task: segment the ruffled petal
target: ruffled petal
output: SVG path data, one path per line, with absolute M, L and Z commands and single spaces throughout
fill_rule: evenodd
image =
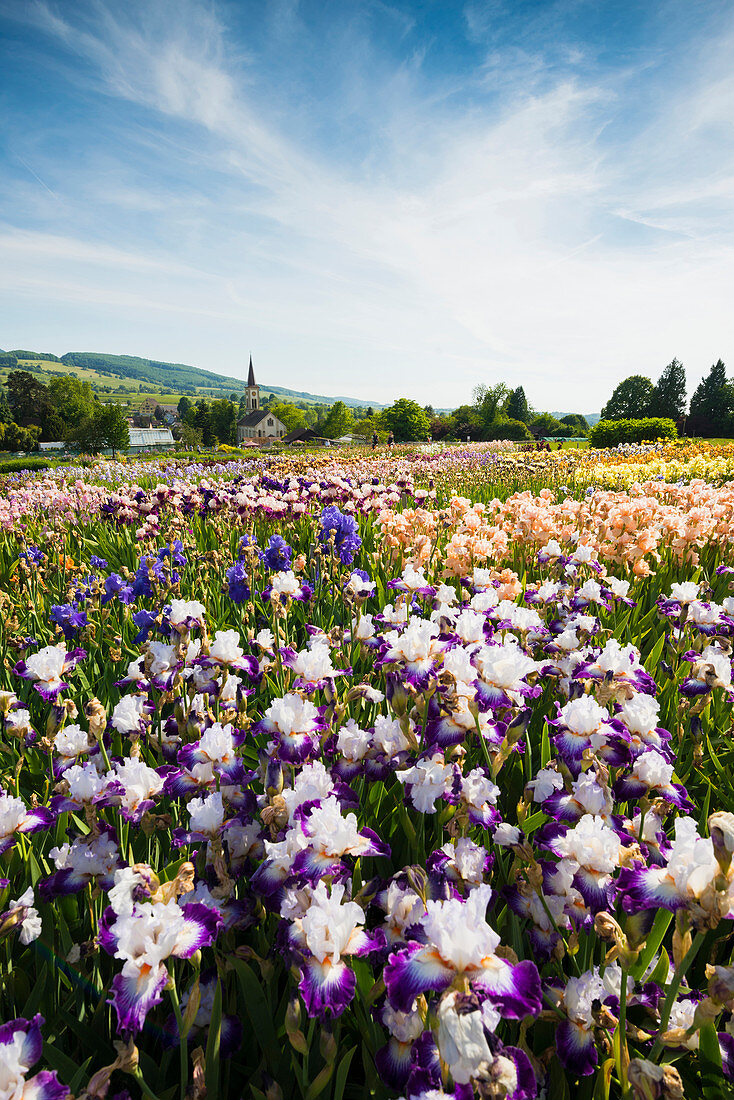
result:
M 168 971 L 162 963 L 156 968 L 145 965 L 139 969 L 134 963 L 126 963 L 121 973 L 116 975 L 112 982 L 111 993 L 108 1001 L 115 1009 L 117 1016 L 119 1033 L 136 1032 L 142 1029 L 148 1011 L 162 1000 L 162 992 L 168 980 Z
M 312 1017 L 323 1016 L 328 1010 L 334 1016 L 340 1015 L 352 1001 L 356 987 L 356 976 L 343 962 L 332 963 L 328 958 L 321 962 L 314 958 L 308 958 L 302 966 L 299 987 L 308 1015 Z
M 441 992 L 450 986 L 455 976 L 455 971 L 444 963 L 437 952 L 428 947 L 413 944 L 392 955 L 385 966 L 384 977 L 388 998 L 393 1007 L 404 1012 L 410 1011 L 417 995 L 428 991 Z

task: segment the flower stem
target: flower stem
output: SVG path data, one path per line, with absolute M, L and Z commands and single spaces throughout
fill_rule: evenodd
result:
M 699 951 L 705 938 L 705 932 L 699 931 L 695 936 L 691 946 L 674 973 L 673 978 L 668 989 L 661 1014 L 660 1025 L 658 1035 L 650 1056 L 653 1061 L 659 1056 L 663 1048 L 662 1037 L 667 1028 L 672 1008 L 683 978 Z
M 178 995 L 175 983 L 175 979 L 172 978 L 172 982 L 169 991 L 177 1026 L 179 1038 L 180 1082 L 180 1094 L 181 1100 L 185 1100 L 186 1088 L 188 1081 L 188 1059 L 187 1038 L 184 1032 L 184 1028 Z

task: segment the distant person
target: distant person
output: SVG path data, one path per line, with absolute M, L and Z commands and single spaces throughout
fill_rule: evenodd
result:
M 374 431 L 372 437 L 372 446 L 373 452 L 377 448 L 378 444 L 378 436 L 376 431 Z
M 394 434 L 392 430 L 388 434 L 387 442 L 388 449 L 392 449 L 394 442 Z

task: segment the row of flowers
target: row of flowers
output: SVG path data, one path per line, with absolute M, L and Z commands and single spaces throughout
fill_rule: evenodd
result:
M 603 506 L 527 495 L 487 510 L 457 496 L 443 512 L 428 509 L 412 483 L 282 481 L 261 472 L 257 484 L 161 486 L 141 498 L 106 494 L 104 516 L 131 557 L 124 569 L 100 556 L 61 570 L 51 543 L 25 544 L 3 599 L 8 664 L 1 714 L 0 860 L 5 877 L 0 926 L 10 978 L 1 995 L 17 1007 L 16 972 L 51 957 L 80 976 L 75 1012 L 109 1051 L 74 1088 L 99 1096 L 124 1073 L 144 1092 L 216 1079 L 217 1050 L 225 1057 L 233 1096 L 247 1081 L 267 1089 L 351 1080 L 381 1095 L 534 1097 L 566 1081 L 612 1080 L 619 1095 L 660 1096 L 700 1084 L 704 1056 L 730 1072 L 734 968 L 718 947 L 734 913 L 734 821 L 698 779 L 704 751 L 731 705 L 734 610 L 727 564 L 697 572 L 691 554 L 718 546 L 731 503 L 724 490 L 692 486 L 686 510 L 679 486 L 628 501 L 625 521 L 637 540 L 643 519 L 665 533 L 672 509 L 705 527 L 678 548 L 679 579 L 664 587 L 588 534 L 602 514 L 610 530 L 618 497 Z M 34 1073 L 44 1028 L 73 1049 L 61 985 L 35 1015 L 8 1017 L 0 1030 L 0 1084 L 10 1096 L 65 1096 L 70 1083 L 61 1070 Z M 488 512 L 507 526 L 503 553 L 455 552 L 457 535 L 484 538 Z M 288 1048 L 268 1046 L 245 1006 L 259 984 Z M 202 550 L 208 534 L 235 527 L 235 552 Z M 501 559 L 523 552 L 523 572 Z M 179 1048 L 178 1067 L 162 1051 Z M 349 1071 L 358 1044 L 363 1064 Z

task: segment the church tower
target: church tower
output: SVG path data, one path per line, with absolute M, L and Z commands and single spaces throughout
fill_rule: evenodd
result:
M 260 398 L 259 387 L 255 380 L 252 358 L 250 354 L 248 377 L 246 391 L 246 403 L 248 413 L 260 409 Z

